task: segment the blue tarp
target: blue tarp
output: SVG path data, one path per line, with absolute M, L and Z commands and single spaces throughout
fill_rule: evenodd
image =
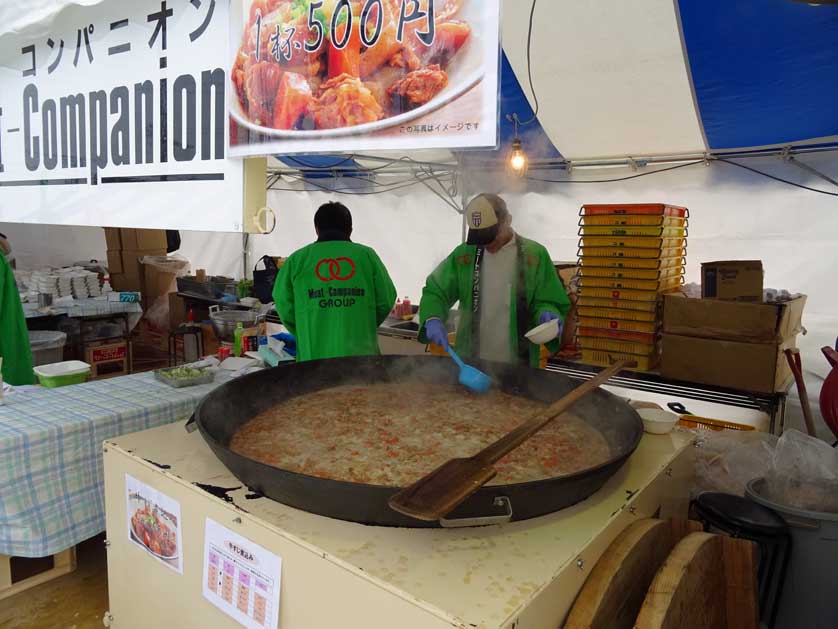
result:
M 838 5 L 815 6 L 790 0 L 679 0 L 682 26 L 699 112 L 710 149 L 730 149 L 778 144 L 789 144 L 838 134 Z

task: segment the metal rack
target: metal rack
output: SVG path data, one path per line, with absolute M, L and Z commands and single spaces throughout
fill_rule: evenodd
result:
M 782 434 L 784 427 L 788 390 L 771 394 L 739 390 L 667 379 L 654 372 L 624 372 L 624 374 L 611 379 L 609 383 L 619 387 L 680 398 L 684 398 L 742 408 L 758 410 L 769 414 L 769 431 L 773 434 Z M 548 361 L 546 369 L 580 380 L 588 380 L 605 368 L 551 357 Z

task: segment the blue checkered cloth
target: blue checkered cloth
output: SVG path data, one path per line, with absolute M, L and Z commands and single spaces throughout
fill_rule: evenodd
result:
M 58 553 L 105 530 L 104 483 L 102 441 L 121 435 L 148 429 L 188 418 L 201 398 L 228 379 L 219 372 L 213 384 L 176 389 L 156 381 L 150 372 L 54 389 L 35 388 L 18 392 L 8 397 L 0 408 L 0 554 L 25 557 L 42 557 Z

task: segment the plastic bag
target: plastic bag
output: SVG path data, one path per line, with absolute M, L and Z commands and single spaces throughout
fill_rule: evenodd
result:
M 838 513 L 838 452 L 826 443 L 794 429 L 785 432 L 778 441 L 772 461 L 772 468 L 765 476 L 764 494 L 766 498 L 783 505 L 809 511 Z
M 177 277 L 181 277 L 187 275 L 190 269 L 190 262 L 184 257 L 178 254 L 174 254 L 167 256 L 145 256 L 140 259 L 141 263 L 150 266 L 163 273 L 173 274 Z
M 752 479 L 766 476 L 772 467 L 772 460 L 777 438 L 767 433 L 752 431 L 701 431 L 699 433 L 700 446 L 697 451 L 695 484 L 693 492 L 694 496 L 703 491 L 715 491 L 744 496 L 747 483 Z

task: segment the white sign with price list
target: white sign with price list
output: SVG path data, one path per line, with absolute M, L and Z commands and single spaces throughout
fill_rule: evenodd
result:
M 203 595 L 210 602 L 242 625 L 250 629 L 277 629 L 279 612 L 282 562 L 281 558 L 207 517 L 205 527 Z

